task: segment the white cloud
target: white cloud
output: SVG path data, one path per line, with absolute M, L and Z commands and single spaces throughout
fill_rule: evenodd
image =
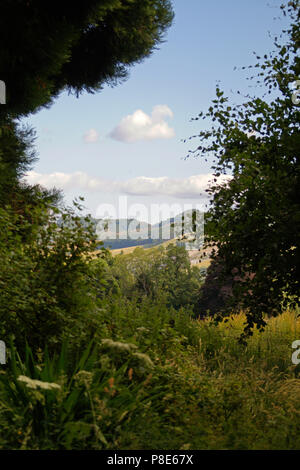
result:
M 166 117 L 173 118 L 173 113 L 167 105 L 158 105 L 154 107 L 150 116 L 143 111 L 139 109 L 132 114 L 125 116 L 120 122 L 112 131 L 109 135 L 112 138 L 119 141 L 129 143 L 141 140 L 166 139 L 174 137 L 175 133 L 174 129 L 169 126 L 165 119 Z
M 85 142 L 88 143 L 93 143 L 98 141 L 99 139 L 99 133 L 94 129 L 90 129 L 85 133 L 83 137 Z
M 112 181 L 90 176 L 84 172 L 64 173 L 41 174 L 33 171 L 27 173 L 26 180 L 31 184 L 38 184 L 50 188 L 55 187 L 67 190 L 79 190 L 91 192 L 120 193 L 129 195 L 144 196 L 150 196 L 161 195 L 175 197 L 185 198 L 205 196 L 205 192 L 213 178 L 213 174 L 204 174 L 196 175 L 184 178 L 154 177 L 149 177 L 141 176 L 125 181 Z M 218 178 L 219 183 L 228 181 L 232 178 L 227 175 L 223 175 Z
M 85 173 L 80 171 L 72 173 L 67 173 L 57 172 L 49 174 L 41 174 L 34 171 L 29 171 L 25 178 L 28 183 L 33 184 L 39 184 L 48 188 L 56 187 L 57 188 L 66 190 L 79 189 L 89 191 L 109 191 L 113 182 L 109 181 L 102 180 L 99 178 L 94 178 L 90 176 Z
M 140 176 L 122 183 L 122 192 L 132 195 L 151 196 L 160 194 L 161 195 L 185 198 L 196 197 L 200 195 L 204 196 L 205 191 L 209 186 L 213 178 L 213 174 L 201 174 L 179 179 L 180 178 L 158 177 L 154 177 L 156 178 Z M 228 176 L 218 178 L 219 183 L 228 180 Z

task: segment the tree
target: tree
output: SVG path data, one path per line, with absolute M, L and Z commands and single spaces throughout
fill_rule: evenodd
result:
M 100 90 L 107 83 L 113 86 L 127 77 L 130 66 L 141 61 L 151 53 L 163 39 L 163 35 L 172 22 L 173 16 L 170 0 L 90 0 L 71 4 L 67 1 L 3 0 L 1 4 L 0 27 L 0 78 L 6 85 L 6 104 L 0 106 L 0 204 L 17 199 L 20 203 L 35 192 L 33 188 L 19 183 L 20 177 L 29 170 L 36 158 L 33 148 L 34 134 L 32 130 L 21 128 L 16 119 L 50 105 L 63 89 L 78 95 L 84 91 L 92 93 Z M 46 197 L 53 196 L 52 201 L 58 198 L 57 192 L 47 192 L 37 188 L 39 193 L 43 192 Z
M 67 1 L 3 0 L 1 4 L 0 27 L 0 63 L 1 79 L 6 83 L 7 104 L 0 106 L 1 115 L 9 113 L 13 116 L 25 115 L 37 110 L 42 106 L 49 106 L 53 100 L 64 89 L 79 95 L 82 91 L 94 92 L 100 90 L 105 83 L 113 85 L 126 78 L 130 66 L 142 60 L 149 55 L 162 39 L 173 18 L 172 8 L 169 0 L 88 0 L 71 4 Z
M 57 203 L 62 199 L 61 192 L 55 189 L 51 190 L 46 190 L 38 185 L 32 186 L 22 181 L 22 178 L 31 167 L 32 164 L 36 161 L 37 157 L 34 147 L 35 134 L 34 130 L 27 126 L 21 126 L 14 120 L 10 118 L 6 118 L 0 128 L 0 207 L 10 204 L 17 214 L 22 212 L 26 203 L 33 205 L 37 204 L 41 201 L 52 203 Z
M 45 203 L 43 208 L 40 200 L 38 206 L 26 204 L 25 213 L 16 213 L 11 207 L 0 208 L 0 253 L 1 261 L 0 284 L 0 337 L 8 341 L 12 334 L 17 346 L 23 348 L 26 340 L 35 351 L 46 344 L 53 350 L 60 345 L 63 338 L 67 338 L 69 343 L 78 346 L 83 342 L 87 342 L 93 337 L 99 317 L 99 300 L 106 288 L 106 250 L 102 250 L 95 256 L 93 252 L 98 244 L 94 232 L 93 224 L 87 218 L 86 223 L 71 209 L 60 210 L 54 207 L 49 214 L 49 204 Z M 77 202 L 75 208 L 81 210 L 81 206 Z
M 214 257 L 222 268 L 222 278 L 227 279 L 230 275 L 234 281 L 231 302 L 227 304 L 227 311 L 236 308 L 245 308 L 247 312 L 245 335 L 250 334 L 255 323 L 259 328 L 265 327 L 264 314 L 277 315 L 288 301 L 299 301 L 300 264 L 299 251 L 300 216 L 299 197 L 299 155 L 300 141 L 299 128 L 300 108 L 291 86 L 300 78 L 300 60 L 297 52 L 300 46 L 299 15 L 299 2 L 292 1 L 280 8 L 290 17 L 290 28 L 281 35 L 281 39 L 275 38 L 275 52 L 262 58 L 257 57 L 258 62 L 254 67 L 259 70 L 258 81 L 267 91 L 262 97 L 248 97 L 244 103 L 229 106 L 223 92 L 217 87 L 216 98 L 206 114 L 202 112 L 195 119 L 212 119 L 212 128 L 199 132 L 200 144 L 192 153 L 200 156 L 215 155 L 214 165 L 215 183 L 208 191 L 212 198 L 212 204 L 206 219 L 206 243 L 217 247 Z M 218 185 L 215 180 L 221 173 L 233 176 L 228 182 Z
M 115 256 L 111 271 L 113 276 L 118 283 L 122 294 L 130 299 L 138 298 L 148 298 L 154 300 L 159 299 L 167 305 L 176 309 L 186 306 L 192 306 L 196 305 L 202 279 L 201 273 L 197 267 L 191 267 L 188 254 L 184 247 L 179 247 L 170 243 L 166 248 L 162 246 L 146 249 L 138 247 L 131 253 L 126 255 L 122 254 Z

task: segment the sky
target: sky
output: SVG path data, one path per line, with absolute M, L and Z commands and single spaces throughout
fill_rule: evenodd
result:
M 100 92 L 94 95 L 85 93 L 78 98 L 63 92 L 49 109 L 44 109 L 22 120 L 35 128 L 37 133 L 36 146 L 39 159 L 26 177 L 29 182 L 62 189 L 68 205 L 73 199 L 83 195 L 85 208 L 92 216 L 133 217 L 154 223 L 167 217 L 168 210 L 178 213 L 192 206 L 206 210 L 207 204 L 205 190 L 211 178 L 211 162 L 193 158 L 184 159 L 189 149 L 197 147 L 197 138 L 184 143 L 184 139 L 196 134 L 205 127 L 203 122 L 190 120 L 200 112 L 207 109 L 215 95 L 215 87 L 218 82 L 233 103 L 236 99 L 236 90 L 249 91 L 244 71 L 233 69 L 256 63 L 253 51 L 260 55 L 273 50 L 273 36 L 279 33 L 285 25 L 278 8 L 283 0 L 172 0 L 175 16 L 173 24 L 165 36 L 165 40 L 153 54 L 142 62 L 131 67 L 128 80 L 114 88 L 107 86 Z

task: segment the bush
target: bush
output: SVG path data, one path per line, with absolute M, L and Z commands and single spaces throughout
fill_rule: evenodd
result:
M 40 205 L 34 207 L 26 206 L 22 213 L 17 213 L 10 207 L 0 208 L 0 253 L 2 266 L 0 274 L 0 336 L 5 341 L 13 334 L 17 346 L 23 348 L 26 341 L 35 349 L 47 345 L 54 349 L 64 337 L 76 344 L 81 335 L 87 338 L 92 334 L 94 321 L 97 316 L 97 294 L 104 289 L 105 251 L 98 255 L 99 261 L 90 262 L 90 254 L 96 242 L 90 220 L 82 221 L 75 211 Z M 97 287 L 90 281 L 97 277 Z

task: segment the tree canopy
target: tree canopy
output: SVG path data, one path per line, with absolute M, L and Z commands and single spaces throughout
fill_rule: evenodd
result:
M 106 84 L 115 85 L 127 77 L 130 66 L 141 61 L 151 53 L 163 39 L 164 33 L 172 23 L 173 13 L 170 0 L 90 0 L 71 4 L 67 1 L 3 0 L 1 4 L 0 27 L 0 79 L 6 84 L 6 104 L 0 104 L 0 205 L 12 200 L 24 204 L 25 199 L 33 199 L 35 190 L 24 184 L 20 185 L 20 179 L 36 159 L 36 153 L 34 149 L 34 133 L 32 129 L 21 127 L 15 119 L 49 106 L 62 90 L 78 95 L 85 91 L 92 93 L 99 91 Z M 57 200 L 59 194 L 55 191 L 51 193 Z M 39 193 L 50 194 L 37 187 Z
M 71 3 L 66 1 L 10 0 L 3 0 L 1 4 L 0 27 L 0 77 L 6 84 L 7 104 L 0 107 L 0 113 L 8 113 L 12 116 L 24 115 L 36 111 L 42 106 L 49 106 L 53 100 L 63 89 L 78 95 L 84 91 L 95 92 L 101 89 L 105 83 L 113 85 L 126 78 L 129 67 L 147 57 L 163 39 L 163 35 L 172 22 L 173 14 L 170 0 L 87 0 L 83 2 Z

